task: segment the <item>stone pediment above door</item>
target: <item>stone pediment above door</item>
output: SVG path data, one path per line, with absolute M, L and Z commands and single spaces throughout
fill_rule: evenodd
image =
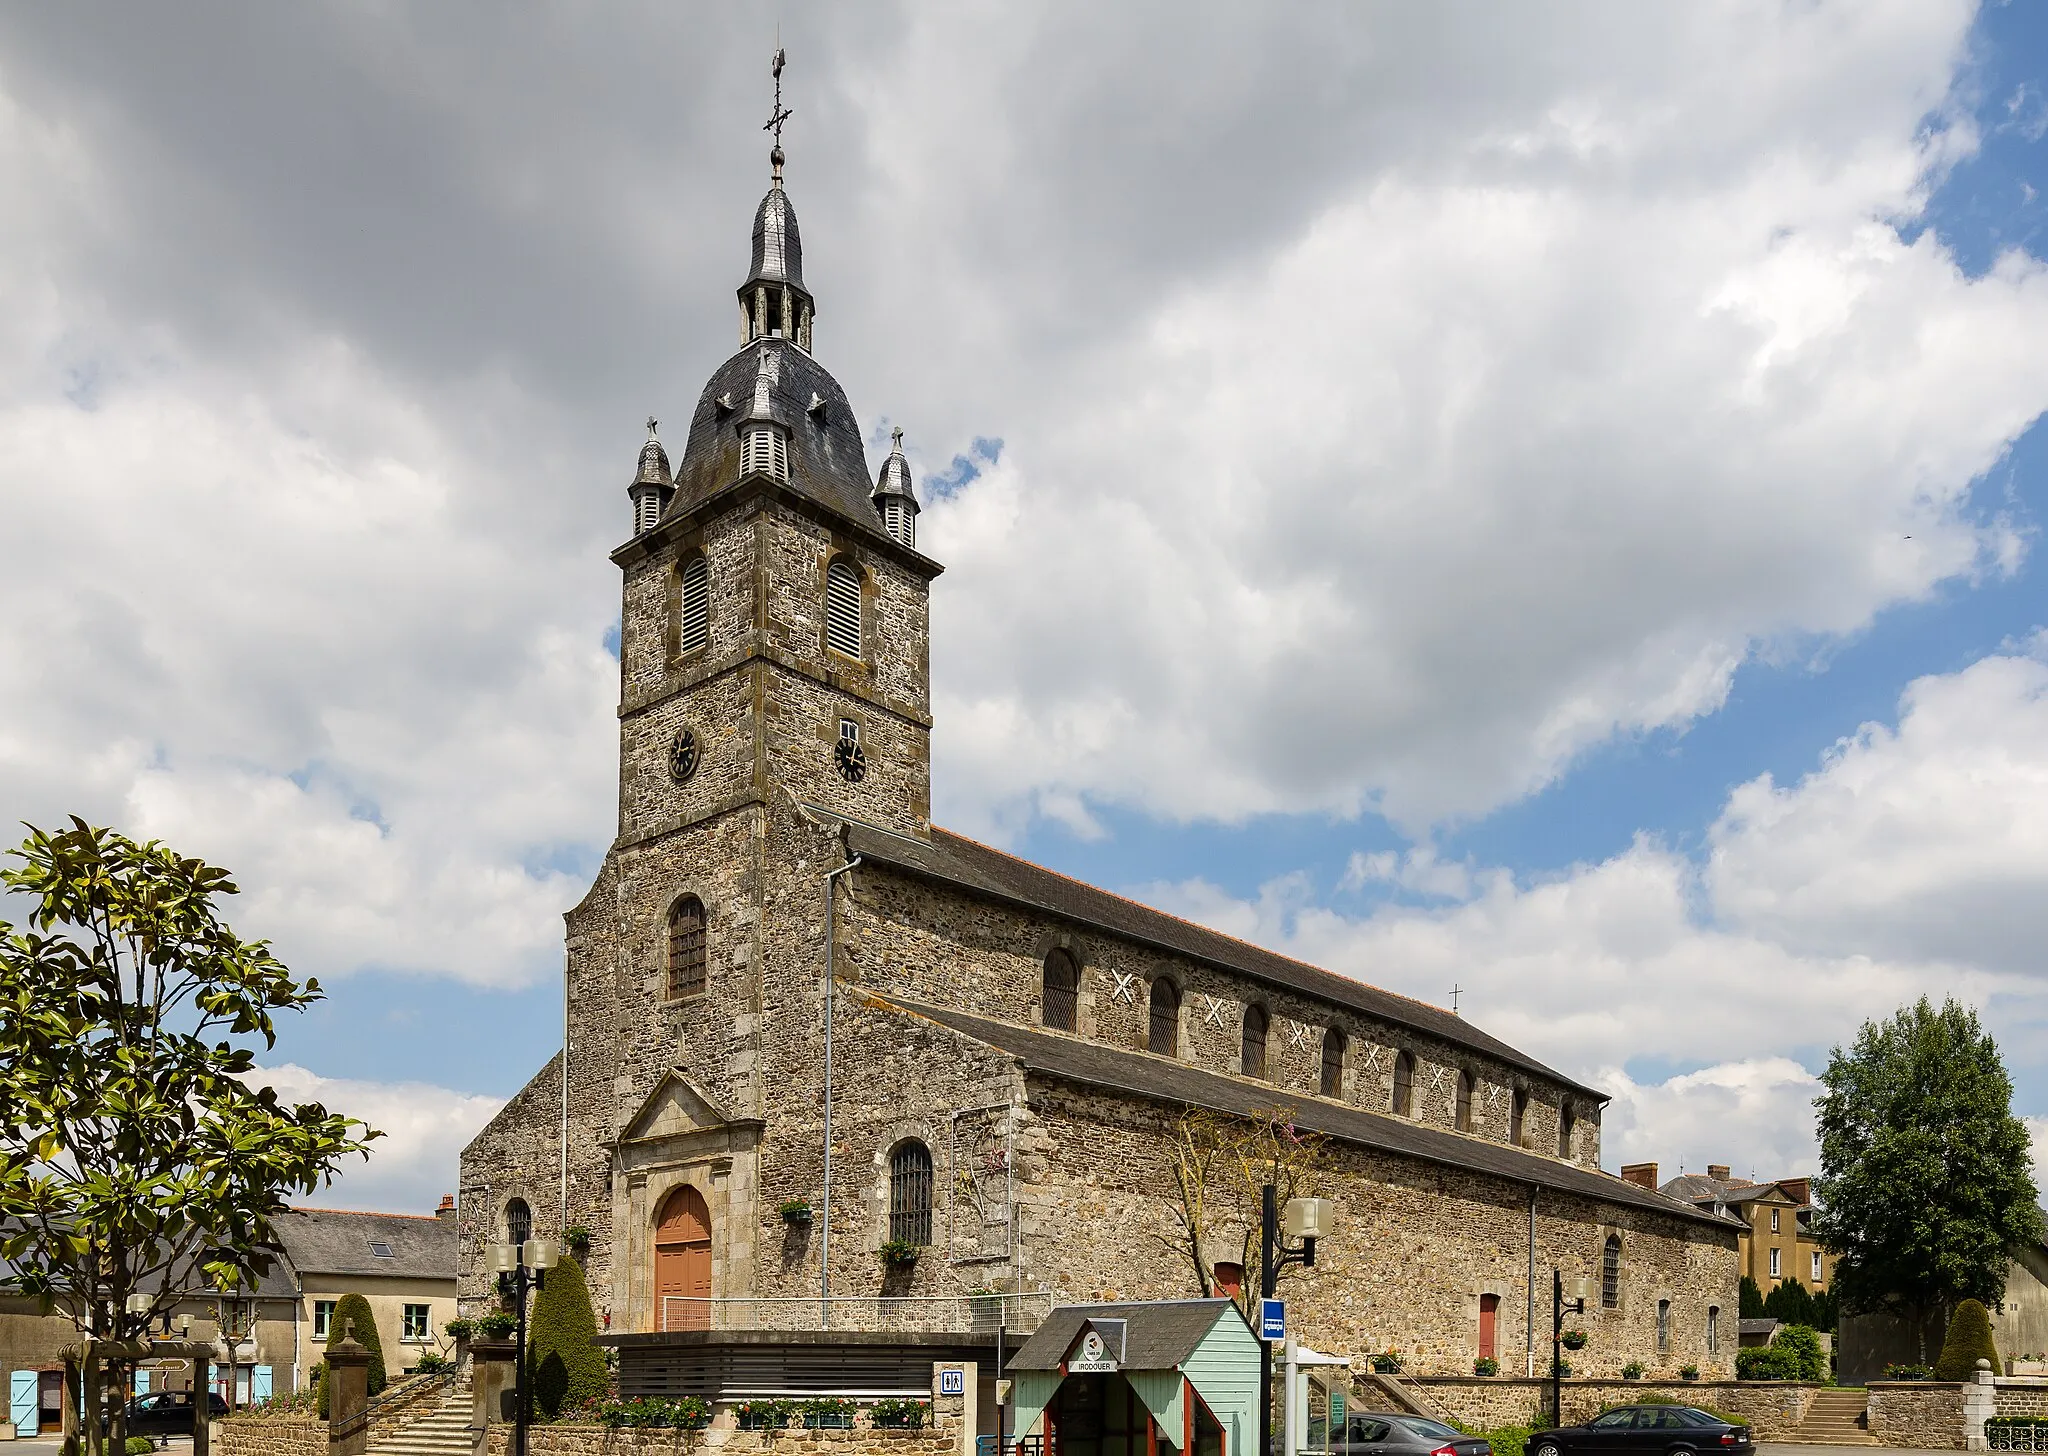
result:
M 740 1125 L 759 1126 L 753 1119 L 734 1120 L 705 1088 L 677 1069 L 666 1072 L 626 1126 L 619 1139 L 621 1144 L 646 1143 L 729 1129 Z

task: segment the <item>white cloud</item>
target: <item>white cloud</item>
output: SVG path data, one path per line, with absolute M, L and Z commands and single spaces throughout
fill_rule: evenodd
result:
M 1472 872 L 1470 897 L 1445 904 L 1388 903 L 1357 916 L 1321 904 L 1305 875 L 1279 876 L 1246 901 L 1203 882 L 1149 887 L 1146 898 L 1223 930 L 1440 1005 L 1458 983 L 1466 1014 L 1491 1032 L 1615 1096 L 1605 1124 L 1605 1161 L 1754 1162 L 1761 1173 L 1811 1168 L 1813 1071 L 1826 1050 L 1921 994 L 1997 1009 L 1987 1020 L 2022 1082 L 2040 1066 L 2034 1028 L 2048 1017 L 2048 971 L 2018 950 L 2048 940 L 2048 866 L 2035 827 L 2048 812 L 2048 666 L 2033 654 L 2007 653 L 1913 683 L 1902 696 L 1897 726 L 1866 725 L 1796 786 L 1780 790 L 1764 778 L 1736 788 L 1716 826 L 1705 865 L 1645 837 L 1611 859 L 1528 881 L 1494 868 Z M 1428 856 L 1356 858 L 1347 882 L 1390 884 L 1434 900 Z M 2048 1119 L 2029 1119 L 2039 1139 Z
M 345 1159 L 333 1184 L 301 1199 L 305 1206 L 395 1212 L 432 1213 L 443 1195 L 456 1192 L 460 1150 L 503 1104 L 503 1099 L 467 1094 L 424 1083 L 383 1083 L 321 1077 L 293 1063 L 257 1069 L 250 1081 L 275 1088 L 280 1098 L 293 1103 L 318 1102 L 329 1110 L 360 1119 L 386 1135 L 371 1142 L 369 1157 Z

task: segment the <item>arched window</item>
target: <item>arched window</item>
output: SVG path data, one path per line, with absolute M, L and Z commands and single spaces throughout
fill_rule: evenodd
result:
M 1073 958 L 1063 950 L 1054 949 L 1044 962 L 1041 1024 L 1051 1028 L 1069 1031 L 1076 1030 L 1078 982 L 1078 972 Z
M 1181 998 L 1178 988 L 1170 979 L 1162 976 L 1153 981 L 1150 989 L 1148 1051 L 1165 1056 L 1176 1056 L 1178 1049 L 1178 1022 Z
M 899 1145 L 890 1155 L 890 1204 L 889 1237 L 891 1241 L 921 1246 L 932 1243 L 933 1164 L 930 1152 L 921 1142 L 910 1140 Z
M 1621 1241 L 1618 1235 L 1610 1233 L 1604 1244 L 1602 1260 L 1601 1291 L 1601 1303 L 1603 1308 L 1618 1308 L 1619 1294 Z
M 702 649 L 708 640 L 708 563 L 702 555 L 696 555 L 684 564 L 679 573 L 677 652 L 680 656 Z
M 1668 1354 L 1670 1346 L 1670 1318 L 1671 1302 L 1667 1299 L 1663 1299 L 1658 1302 L 1657 1311 L 1656 1334 L 1657 1353 Z
M 1524 1131 L 1525 1119 L 1528 1103 L 1528 1092 L 1524 1089 L 1516 1088 L 1512 1096 L 1509 1140 L 1516 1148 L 1524 1145 Z
M 1241 1069 L 1246 1076 L 1263 1078 L 1266 1073 L 1266 1058 L 1268 1023 L 1268 1015 L 1264 1008 L 1256 1004 L 1246 1005 L 1244 1014 L 1241 1047 Z
M 1707 1311 L 1707 1324 L 1706 1329 L 1707 1351 L 1710 1356 L 1719 1355 L 1719 1331 L 1720 1311 L 1717 1306 L 1710 1306 Z
M 668 923 L 668 964 L 667 995 L 670 1000 L 704 993 L 707 983 L 707 925 L 704 905 L 696 896 L 686 896 L 676 902 L 670 913 Z
M 862 655 L 862 598 L 860 572 L 849 562 L 842 557 L 830 563 L 827 574 L 826 643 L 828 647 L 849 657 L 858 658 Z
M 1342 1083 L 1346 1038 L 1339 1029 L 1332 1027 L 1327 1030 L 1322 1045 L 1320 1072 L 1320 1093 L 1327 1097 L 1338 1098 L 1342 1096 Z
M 1573 1155 L 1573 1143 L 1576 1116 L 1574 1107 L 1570 1100 L 1566 1098 L 1561 1105 L 1558 1138 L 1558 1154 L 1560 1158 L 1570 1159 Z
M 749 427 L 744 437 L 742 466 L 743 474 L 765 474 L 779 480 L 788 480 L 787 442 L 780 428 L 766 423 Z
M 1470 1133 L 1473 1129 L 1473 1108 L 1474 1078 L 1470 1072 L 1462 1070 L 1458 1074 L 1456 1086 L 1455 1125 L 1458 1131 Z
M 532 1221 L 530 1208 L 523 1199 L 513 1198 L 506 1204 L 504 1217 L 507 1241 L 515 1245 L 522 1245 L 531 1237 Z
M 1392 1095 L 1392 1111 L 1398 1116 L 1413 1116 L 1413 1089 L 1416 1064 L 1413 1054 L 1404 1049 L 1398 1051 L 1395 1058 Z

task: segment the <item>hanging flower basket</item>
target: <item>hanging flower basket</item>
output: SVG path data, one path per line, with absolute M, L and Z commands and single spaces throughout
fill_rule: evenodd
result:
M 812 1207 L 807 1200 L 793 1199 L 779 1204 L 778 1211 L 784 1223 L 793 1226 L 809 1226 L 814 1218 Z
M 889 1240 L 881 1245 L 878 1251 L 881 1260 L 890 1267 L 901 1268 L 915 1265 L 921 1253 L 921 1246 L 905 1240 Z
M 1563 1332 L 1560 1338 L 1560 1342 L 1565 1349 L 1576 1351 L 1582 1350 L 1589 1343 L 1589 1336 L 1584 1329 L 1571 1329 Z

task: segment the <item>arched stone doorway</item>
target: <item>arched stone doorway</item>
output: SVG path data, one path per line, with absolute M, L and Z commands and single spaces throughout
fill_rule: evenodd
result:
M 686 1185 L 674 1190 L 663 1203 L 655 1237 L 655 1293 L 657 1330 L 709 1329 L 711 1325 L 711 1219 L 705 1199 L 697 1189 Z

